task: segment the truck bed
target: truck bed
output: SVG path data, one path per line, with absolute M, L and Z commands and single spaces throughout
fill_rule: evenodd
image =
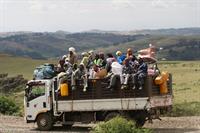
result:
M 154 81 L 154 77 L 148 75 L 145 81 L 145 85 L 144 88 L 140 90 L 136 88 L 137 89 L 132 89 L 132 85 L 130 83 L 129 88 L 125 89 L 121 89 L 121 87 L 120 82 L 116 82 L 118 83 L 113 90 L 108 89 L 107 86 L 109 86 L 109 83 L 107 79 L 90 79 L 88 82 L 88 88 L 86 92 L 83 91 L 83 85 L 81 85 L 77 86 L 77 89 L 72 91 L 70 86 L 70 82 L 68 83 L 69 85 L 69 95 L 67 96 L 62 96 L 58 93 L 55 94 L 55 100 L 59 101 L 72 100 L 81 100 L 100 99 L 107 99 L 126 98 L 142 98 L 156 96 L 161 96 L 159 86 L 154 84 L 153 79 Z M 164 95 L 171 95 L 172 93 L 172 77 L 171 74 L 168 83 L 168 93 Z M 77 81 L 77 84 L 82 84 L 81 81 Z

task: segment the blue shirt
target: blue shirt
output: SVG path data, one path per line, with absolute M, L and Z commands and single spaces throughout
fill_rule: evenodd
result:
M 126 57 L 126 55 L 122 54 L 122 55 L 117 57 L 117 60 L 119 64 L 122 64 Z

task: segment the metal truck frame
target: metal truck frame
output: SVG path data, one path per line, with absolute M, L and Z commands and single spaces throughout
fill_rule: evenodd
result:
M 106 88 L 109 84 L 108 79 L 88 79 L 88 88 L 86 92 L 83 92 L 83 88 L 82 81 L 77 80 L 77 89 L 72 91 L 70 85 L 70 81 L 68 81 L 69 87 L 69 95 L 62 97 L 59 90 L 59 83 L 57 77 L 52 79 L 36 80 L 32 80 L 28 82 L 25 91 L 24 105 L 25 109 L 25 119 L 27 123 L 33 122 L 37 122 L 39 130 L 50 130 L 55 123 L 59 122 L 64 125 L 72 126 L 76 122 L 88 123 L 106 120 L 106 121 L 118 115 L 124 116 L 134 120 L 137 126 L 143 126 L 146 120 L 152 121 L 152 119 L 159 119 L 160 114 L 165 112 L 171 110 L 172 106 L 172 77 L 170 73 L 169 79 L 167 84 L 168 88 L 168 93 L 164 94 L 160 94 L 159 86 L 155 85 L 153 81 L 154 81 L 155 77 L 151 76 L 147 76 L 143 90 L 136 89 L 132 89 L 131 83 L 127 89 L 121 89 L 120 81 L 115 87 L 113 91 Z

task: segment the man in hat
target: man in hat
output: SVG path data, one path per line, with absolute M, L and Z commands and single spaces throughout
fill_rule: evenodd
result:
M 67 57 L 68 57 L 69 61 L 72 65 L 78 62 L 77 53 L 76 55 L 75 48 L 74 47 L 70 47 L 69 49 L 69 53 Z

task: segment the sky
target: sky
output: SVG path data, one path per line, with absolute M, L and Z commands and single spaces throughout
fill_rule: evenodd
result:
M 127 31 L 145 29 L 175 28 L 194 27 L 200 27 L 200 0 L 0 0 L 0 32 L 25 31 L 46 32 L 54 32 L 60 30 L 72 32 L 88 31 L 89 30 L 95 29 L 111 31 Z

